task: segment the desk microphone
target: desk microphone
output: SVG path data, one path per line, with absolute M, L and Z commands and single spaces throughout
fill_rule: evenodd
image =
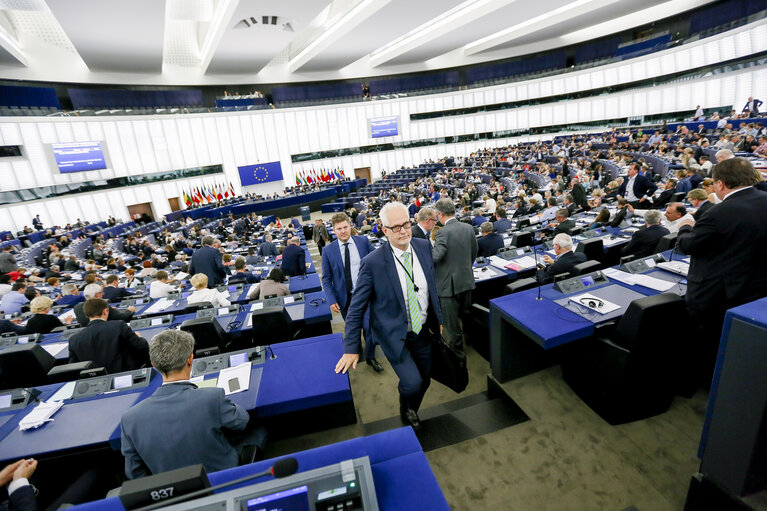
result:
M 532 247 L 535 259 L 536 267 L 535 276 L 536 274 L 536 282 L 538 290 L 538 295 L 536 299 L 538 301 L 542 301 L 541 293 L 540 270 L 537 255 L 537 247 L 541 245 L 539 245 Z
M 38 389 L 34 388 L 23 388 L 24 391 L 32 398 L 34 402 L 40 402 L 39 397 L 42 393 L 42 391 Z

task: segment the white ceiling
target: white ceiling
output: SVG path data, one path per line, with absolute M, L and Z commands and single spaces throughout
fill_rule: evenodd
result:
M 156 85 L 184 85 L 274 83 L 355 78 L 418 71 L 471 64 L 543 51 L 600 37 L 690 10 L 713 0 L 373 0 L 134 0 L 0 0 L 0 78 L 43 81 Z

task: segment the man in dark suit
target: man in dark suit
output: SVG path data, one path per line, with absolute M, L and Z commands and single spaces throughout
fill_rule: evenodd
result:
M 664 186 L 663 190 L 659 196 L 653 199 L 653 205 L 652 205 L 654 209 L 664 209 L 669 203 L 671 199 L 676 193 L 676 187 L 677 181 L 673 178 L 668 178 Z
M 100 284 L 88 284 L 84 289 L 82 294 L 84 300 L 76 304 L 73 309 L 77 321 L 80 326 L 84 327 L 88 325 L 90 320 L 84 309 L 84 303 L 89 299 L 96 298 L 103 299 L 103 290 Z M 118 321 L 129 322 L 132 318 L 136 308 L 132 306 L 125 308 L 119 309 L 109 306 L 109 310 L 108 321 Z
M 109 302 L 113 303 L 115 302 L 119 302 L 124 299 L 131 297 L 133 293 L 124 288 L 118 287 L 119 277 L 113 274 L 106 277 L 106 284 L 102 292 L 102 297 Z
M 266 234 L 263 241 L 259 247 L 259 255 L 262 257 L 276 257 L 280 254 L 273 242 L 273 238 L 270 234 Z
M 697 223 L 707 211 L 715 205 L 708 200 L 708 195 L 703 189 L 697 188 L 688 192 L 687 197 L 688 201 L 692 204 L 693 207 L 697 208 L 693 216 L 694 219 Z
M 107 301 L 100 298 L 93 298 L 86 301 L 84 305 L 84 312 L 90 320 L 87 327 L 73 336 L 69 340 L 69 362 L 92 361 L 99 367 L 104 367 L 108 373 L 112 374 L 144 367 L 149 362 L 147 341 L 136 334 L 124 321 L 108 321 L 109 307 Z
M 752 97 L 749 97 L 747 102 L 743 108 L 742 113 L 749 112 L 749 117 L 758 117 L 759 113 L 759 108 L 763 102 L 759 100 Z
M 645 225 L 634 233 L 630 241 L 621 248 L 621 255 L 634 255 L 636 259 L 640 259 L 656 253 L 656 248 L 660 239 L 664 236 L 669 233 L 668 229 L 660 225 L 662 215 L 659 210 L 649 210 L 644 214 Z
M 153 338 L 148 349 L 151 363 L 162 374 L 163 383 L 152 396 L 126 411 L 121 417 L 121 450 L 125 459 L 125 472 L 129 480 L 201 463 L 208 473 L 238 466 L 239 456 L 233 444 L 254 446 L 262 451 L 266 442 L 266 434 L 262 428 L 249 427 L 249 414 L 244 408 L 232 402 L 225 394 L 223 389 L 215 387 L 199 388 L 189 381 L 193 362 L 194 338 L 187 331 L 166 330 Z M 241 432 L 238 439 L 233 438 L 232 431 Z
M 475 227 L 480 227 L 481 225 L 487 221 L 487 220 L 488 219 L 481 215 L 481 211 L 479 209 L 475 209 L 474 212 L 474 216 L 472 219 L 472 225 Z
M 704 377 L 709 377 L 716 357 L 725 311 L 733 307 L 767 296 L 767 274 L 763 269 L 763 258 L 767 250 L 767 231 L 764 227 L 764 219 L 767 215 L 767 195 L 753 188 L 757 181 L 755 170 L 748 160 L 741 158 L 732 158 L 718 163 L 713 169 L 714 191 L 721 202 L 707 211 L 697 223 L 690 218 L 679 223 L 678 248 L 692 258 L 687 277 L 688 284 L 685 299 L 695 325 L 701 327 L 698 336 L 690 336 L 700 340 L 704 350 L 702 363 L 705 370 Z
M 512 225 L 511 221 L 507 219 L 506 211 L 500 207 L 496 209 L 495 215 L 496 219 L 493 223 L 494 230 L 501 233 L 505 232 L 511 229 Z
M 416 429 L 421 428 L 417 411 L 430 384 L 431 364 L 431 336 L 440 333 L 442 321 L 432 257 L 431 244 L 425 240 L 413 239 L 407 208 L 402 203 L 392 202 L 382 207 L 380 215 L 388 242 L 362 260 L 356 286 L 346 318 L 344 341 L 344 354 L 335 367 L 336 373 L 345 373 L 350 368 L 356 368 L 365 311 L 369 310 L 371 331 L 399 378 L 400 412 L 403 421 Z
M 230 276 L 227 282 L 229 284 L 245 283 L 246 284 L 254 284 L 260 282 L 260 278 L 252 273 L 252 272 L 246 269 L 246 261 L 244 257 L 240 256 L 235 259 L 234 268 L 236 269 L 234 274 Z
M 657 185 L 648 178 L 639 172 L 639 164 L 634 162 L 629 165 L 628 174 L 628 179 L 624 180 L 619 189 L 618 195 L 628 200 L 632 207 L 639 209 L 648 209 L 650 206 L 650 199 L 657 189 Z
M 571 237 L 567 234 L 562 233 L 554 236 L 554 251 L 556 255 L 556 259 L 551 258 L 548 254 L 543 256 L 543 261 L 549 266 L 540 272 L 538 277 L 541 283 L 548 283 L 553 282 L 555 276 L 570 272 L 574 266 L 587 260 L 585 254 L 578 252 L 572 252 L 573 243 Z
M 444 336 L 447 342 L 456 349 L 462 349 L 464 343 L 463 318 L 471 306 L 471 292 L 475 285 L 473 270 L 473 264 L 477 256 L 478 246 L 473 228 L 455 219 L 455 206 L 451 199 L 446 198 L 438 200 L 435 206 L 439 220 L 444 226 L 436 233 L 433 254 L 439 298 L 444 320 Z
M 288 245 L 283 249 L 281 268 L 282 272 L 286 275 L 291 276 L 306 275 L 305 253 L 304 249 L 300 246 L 298 237 L 293 237 L 288 240 Z
M 567 209 L 563 208 L 557 211 L 555 215 L 555 222 L 551 223 L 555 225 L 554 232 L 553 231 L 554 236 L 561 233 L 567 234 L 569 235 L 576 225 L 574 220 L 570 219 Z
M 358 277 L 361 260 L 375 249 L 366 236 L 351 236 L 351 222 L 346 213 L 341 212 L 332 216 L 331 221 L 337 239 L 328 245 L 322 255 L 322 284 L 329 301 L 331 311 L 340 313 L 345 320 L 353 292 Z M 365 350 L 364 354 L 367 364 L 378 372 L 383 371 L 383 366 L 375 359 L 375 345 L 368 328 L 368 321 L 365 321 L 363 326 L 365 333 Z
M 495 255 L 499 249 L 504 248 L 504 243 L 502 235 L 494 231 L 493 223 L 485 222 L 480 226 L 481 236 L 477 242 L 478 246 L 477 257 L 487 257 Z
M 587 194 L 584 187 L 580 182 L 578 178 L 574 178 L 571 182 L 573 203 L 581 210 L 589 210 L 590 208 L 588 203 Z
M 202 247 L 194 252 L 192 257 L 189 272 L 192 275 L 199 273 L 205 274 L 208 278 L 208 287 L 213 288 L 225 282 L 226 277 L 228 273 L 223 265 L 221 252 L 212 246 L 215 239 L 211 236 L 205 236 L 202 240 Z
M 434 209 L 427 207 L 423 207 L 418 213 L 416 218 L 417 222 L 411 229 L 413 238 L 430 239 L 430 234 L 437 222 L 437 214 Z

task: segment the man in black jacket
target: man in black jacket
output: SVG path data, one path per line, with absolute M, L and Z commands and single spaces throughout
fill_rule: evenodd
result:
M 21 511 L 37 511 L 36 492 L 29 483 L 29 479 L 35 471 L 38 461 L 30 458 L 31 459 L 21 459 L 7 466 L 0 471 L 0 487 L 7 486 L 8 500 L 7 504 L 0 504 L 0 510 Z
M 485 222 L 479 227 L 482 235 L 478 240 L 478 257 L 487 257 L 495 255 L 499 249 L 504 248 L 504 241 L 502 235 L 494 231 L 493 223 L 489 222 Z
M 108 306 L 109 314 L 107 319 L 110 321 L 122 321 L 127 322 L 131 320 L 135 311 L 135 307 L 131 306 L 123 309 L 118 309 Z M 93 283 L 86 286 L 83 292 L 86 301 L 93 298 L 103 299 L 103 293 L 101 285 Z M 73 308 L 78 324 L 83 327 L 87 326 L 90 320 L 84 309 L 85 302 L 80 302 Z
M 624 180 L 619 189 L 618 196 L 627 199 L 634 208 L 643 209 L 649 209 L 651 204 L 649 200 L 653 195 L 657 189 L 657 185 L 645 176 L 639 173 L 639 164 L 634 162 L 629 165 L 628 174 L 628 179 Z
M 92 361 L 99 367 L 104 367 L 109 374 L 122 372 L 140 368 L 149 364 L 148 346 L 147 341 L 138 335 L 123 321 L 108 321 L 109 311 L 108 303 L 100 298 L 93 298 L 86 301 L 84 305 L 84 311 L 90 320 L 87 327 L 69 339 L 69 362 Z
M 634 233 L 631 239 L 621 250 L 621 255 L 634 255 L 636 259 L 640 259 L 656 253 L 656 248 L 660 239 L 670 232 L 660 224 L 662 216 L 660 210 L 648 210 L 644 217 L 646 225 Z
M 569 216 L 567 209 L 563 208 L 557 211 L 555 215 L 555 223 L 553 223 L 555 226 L 553 234 L 556 235 L 561 234 L 566 234 L 570 235 L 572 230 L 576 226 L 574 220 L 568 218 Z
M 556 255 L 556 259 L 551 258 L 549 255 L 543 255 L 543 261 L 549 266 L 539 274 L 540 283 L 548 283 L 553 282 L 555 276 L 570 272 L 574 266 L 587 260 L 586 255 L 579 252 L 572 252 L 573 245 L 571 236 L 567 234 L 562 233 L 554 236 L 554 251 Z
M 583 186 L 576 177 L 572 182 L 572 195 L 573 201 L 576 206 L 582 210 L 589 210 L 590 208 L 588 203 L 587 194 Z
M 205 274 L 208 278 L 208 288 L 214 288 L 224 282 L 228 273 L 223 265 L 221 252 L 213 247 L 214 238 L 211 236 L 205 236 L 202 241 L 202 247 L 195 251 L 191 261 L 189 273 L 192 275 L 199 273 Z
M 284 248 L 282 256 L 281 269 L 285 275 L 291 276 L 306 275 L 305 251 L 300 245 L 300 240 L 296 237 L 294 237 L 289 239 L 286 247 Z
M 131 297 L 133 293 L 124 288 L 119 288 L 119 277 L 116 275 L 108 275 L 106 278 L 106 285 L 103 289 L 102 293 L 102 297 L 111 303 L 123 301 L 121 300 Z

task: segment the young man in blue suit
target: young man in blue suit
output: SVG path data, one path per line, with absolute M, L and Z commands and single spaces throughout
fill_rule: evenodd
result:
M 322 280 L 323 288 L 331 304 L 330 307 L 333 312 L 340 312 L 343 318 L 346 318 L 354 287 L 358 277 L 361 260 L 375 249 L 366 236 L 351 236 L 351 222 L 347 214 L 342 212 L 334 215 L 330 220 L 337 239 L 325 247 L 322 253 Z M 365 351 L 365 358 L 368 365 L 378 372 L 383 372 L 383 367 L 375 358 L 375 344 L 367 327 L 368 322 L 367 317 L 364 322 L 365 338 L 366 342 Z
M 225 279 L 228 274 L 223 264 L 221 252 L 212 246 L 214 241 L 213 236 L 205 236 L 202 240 L 202 247 L 194 252 L 192 257 L 189 272 L 191 274 L 204 273 L 208 278 L 208 287 L 213 288 L 225 282 Z
M 237 466 L 239 461 L 237 450 L 233 447 L 231 431 L 245 431 L 249 422 L 248 412 L 225 396 L 224 389 L 215 387 L 199 388 L 189 380 L 193 362 L 194 338 L 187 332 L 171 329 L 156 335 L 149 344 L 149 352 L 152 365 L 162 374 L 163 383 L 153 395 L 124 413 L 121 420 L 121 449 L 125 459 L 126 477 L 133 479 L 201 463 L 208 473 Z M 264 428 L 248 428 L 237 443 L 263 449 L 267 440 Z
M 403 422 L 417 430 L 421 427 L 417 412 L 430 382 L 432 336 L 442 332 L 442 320 L 430 242 L 412 238 L 411 225 L 407 208 L 400 202 L 390 202 L 381 209 L 380 216 L 388 242 L 367 256 L 361 263 L 357 283 L 346 318 L 343 355 L 335 367 L 336 373 L 345 373 L 350 368 L 356 368 L 365 313 L 369 310 L 371 335 L 381 347 L 399 379 L 400 411 Z

